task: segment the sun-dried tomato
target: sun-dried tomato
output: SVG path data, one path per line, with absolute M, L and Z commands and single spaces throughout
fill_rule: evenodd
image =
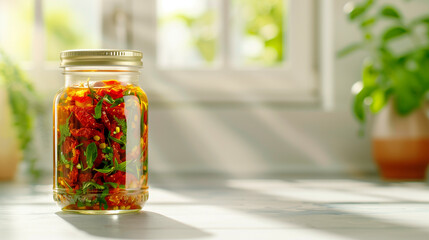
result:
M 108 130 L 112 132 L 114 131 L 116 126 L 112 126 L 110 119 L 108 117 L 106 111 L 108 111 L 104 109 L 102 110 L 101 119 L 104 125 Z
M 77 183 L 78 175 L 78 170 L 77 168 L 73 168 L 73 170 L 69 172 L 68 176 L 67 180 L 66 178 L 68 184 L 73 187 Z
M 94 139 L 95 135 L 99 137 L 99 139 L 95 141 L 105 142 L 105 140 L 104 133 L 103 135 L 100 131 L 90 128 L 81 128 L 79 129 L 74 129 L 70 131 L 72 136 L 77 137 L 83 137 L 89 139 Z
M 126 181 L 126 176 L 124 172 L 119 171 L 115 173 L 106 177 L 105 180 L 108 182 L 113 182 L 121 185 L 125 185 Z
M 119 143 L 114 142 L 112 143 L 113 153 L 113 160 L 115 160 L 116 159 L 118 163 L 122 163 L 123 161 L 120 156 L 120 152 L 121 148 Z
M 96 122 L 96 121 L 93 115 L 87 110 L 88 108 L 87 108 L 75 107 L 74 110 L 74 114 L 81 124 L 85 127 L 92 128 L 101 129 L 103 125 Z M 93 108 L 90 108 L 92 111 L 93 112 L 94 111 Z
M 82 172 L 79 174 L 79 183 L 81 184 L 85 182 L 90 181 L 92 178 L 92 174 L 91 172 L 87 170 L 88 171 Z
M 123 103 L 122 103 L 117 106 L 112 108 L 109 107 L 107 110 L 107 111 L 112 118 L 114 116 L 119 119 L 124 119 L 125 117 L 125 113 L 124 108 L 125 104 Z

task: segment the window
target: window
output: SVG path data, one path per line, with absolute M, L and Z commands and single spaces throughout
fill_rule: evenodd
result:
M 88 1 L 82 0 L 64 0 L 60 1 L 52 0 L 19 0 L 17 1 L 0 1 L 0 49 L 4 51 L 27 72 L 31 79 L 38 83 L 35 85 L 44 93 L 50 93 L 60 88 L 63 84 L 59 69 L 59 54 L 62 50 L 80 48 L 101 48 L 102 25 L 101 22 L 101 0 Z
M 133 41 L 133 47 L 143 50 L 146 78 L 144 84 L 152 100 L 163 102 L 205 102 L 251 102 L 255 101 L 278 102 L 292 101 L 303 102 L 313 102 L 318 100 L 316 75 L 315 2 L 311 0 L 294 1 L 280 0 L 181 0 L 150 0 L 145 2 L 133 1 Z
M 316 67 L 316 42 L 315 25 L 316 1 L 312 0 L 162 0 L 126 0 L 122 1 L 112 0 L 99 1 L 69 0 L 58 1 L 52 0 L 0 1 L 0 44 L 7 47 L 7 52 L 12 52 L 14 56 L 37 82 L 41 90 L 50 91 L 57 89 L 62 85 L 60 73 L 58 69 L 58 58 L 60 50 L 78 48 L 132 48 L 142 50 L 144 54 L 144 87 L 153 102 L 252 102 L 256 101 L 277 102 L 314 102 L 318 100 L 318 87 Z M 9 21 L 17 22 L 14 29 L 10 29 Z M 25 17 L 18 17 L 23 10 Z

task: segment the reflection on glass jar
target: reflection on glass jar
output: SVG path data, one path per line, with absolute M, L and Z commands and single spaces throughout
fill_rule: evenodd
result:
M 62 52 L 62 62 L 66 83 L 66 87 L 55 96 L 54 105 L 54 198 L 62 210 L 93 214 L 120 213 L 140 210 L 149 196 L 147 184 L 148 176 L 148 128 L 147 124 L 148 106 L 147 96 L 142 89 L 137 86 L 139 78 L 142 54 L 136 51 L 94 50 L 83 50 Z

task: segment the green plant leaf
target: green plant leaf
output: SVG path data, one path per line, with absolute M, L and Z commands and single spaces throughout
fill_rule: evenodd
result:
M 102 169 L 93 169 L 96 171 L 102 173 L 109 174 L 114 171 L 114 167 L 111 167 L 107 166 Z
M 364 46 L 364 44 L 359 42 L 360 43 L 356 43 L 349 45 L 337 52 L 337 57 L 340 58 L 344 57 L 358 50 L 363 48 Z
M 371 18 L 364 19 L 360 24 L 360 25 L 362 28 L 366 28 L 372 26 L 377 22 L 377 18 L 373 17 L 369 17 Z
M 119 171 L 126 172 L 127 164 L 128 166 L 129 161 L 121 162 L 123 163 L 117 164 L 117 162 L 115 158 L 116 164 L 115 170 Z
M 381 15 L 388 18 L 401 19 L 401 16 L 398 10 L 394 7 L 389 5 L 390 6 L 384 6 L 381 11 Z
M 113 104 L 114 103 L 114 99 L 109 95 L 107 93 L 104 97 L 105 101 L 110 104 Z
M 118 99 L 114 100 L 114 103 L 109 107 L 111 108 L 115 107 L 124 102 L 124 100 L 121 96 L 121 98 L 116 98 Z
M 354 99 L 353 106 L 353 111 L 354 115 L 357 119 L 359 121 L 362 123 L 364 123 L 366 119 L 365 108 L 365 101 L 372 93 L 376 88 L 377 87 L 363 87 L 362 90 L 357 93 Z
M 348 14 L 348 16 L 350 20 L 354 20 L 365 14 L 369 8 L 373 5 L 374 1 L 375 0 L 368 0 L 362 4 L 356 5 Z
M 120 139 L 118 139 L 110 135 L 110 132 L 109 134 L 109 139 L 113 140 L 113 141 L 123 145 L 127 144 L 126 143 L 122 138 Z
M 98 154 L 97 149 L 97 147 L 95 143 L 93 142 L 88 145 L 85 153 L 87 165 L 87 168 L 83 170 L 91 169 L 95 160 L 96 159 Z
M 378 113 L 386 104 L 387 100 L 386 93 L 384 90 L 380 89 L 376 89 L 371 95 L 372 101 L 370 107 L 371 112 L 374 113 Z
M 104 100 L 104 98 L 103 98 L 99 100 L 94 110 L 94 117 L 95 119 L 99 119 L 101 118 L 102 104 Z
M 376 81 L 379 75 L 379 74 L 375 69 L 373 64 L 372 61 L 366 61 L 364 64 L 363 70 L 362 73 L 362 82 L 364 87 L 371 87 L 376 85 Z
M 82 186 L 81 190 L 85 192 L 87 190 L 93 188 L 100 190 L 105 189 L 105 187 L 96 183 L 91 181 L 87 181 L 82 184 Z
M 115 120 L 120 128 L 120 129 L 123 133 L 125 136 L 127 132 L 127 124 L 125 119 L 119 119 L 115 116 L 113 116 Z
M 65 124 L 59 126 L 60 134 L 59 144 L 58 142 L 59 146 L 60 145 L 65 141 L 66 137 L 72 136 L 71 135 L 69 128 L 69 121 L 73 113 L 71 113 L 67 119 Z
M 388 29 L 388 30 L 384 32 L 383 37 L 383 41 L 387 42 L 388 41 L 395 38 L 399 37 L 409 32 L 408 31 L 408 30 L 401 26 L 395 26 Z

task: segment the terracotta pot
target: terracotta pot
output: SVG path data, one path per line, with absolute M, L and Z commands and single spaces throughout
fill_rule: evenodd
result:
M 423 107 L 404 117 L 397 114 L 391 101 L 382 109 L 380 113 L 375 116 L 372 133 L 373 156 L 379 168 L 382 177 L 387 180 L 424 180 L 426 177 L 426 171 L 429 161 L 429 121 L 426 115 Z
M 15 177 L 17 171 L 16 171 L 22 155 L 19 147 L 16 135 L 15 129 L 12 124 L 12 117 L 5 90 L 0 87 L 0 126 L 2 126 L 0 133 L 0 144 L 1 148 L 0 153 L 0 181 L 4 181 L 11 180 Z

